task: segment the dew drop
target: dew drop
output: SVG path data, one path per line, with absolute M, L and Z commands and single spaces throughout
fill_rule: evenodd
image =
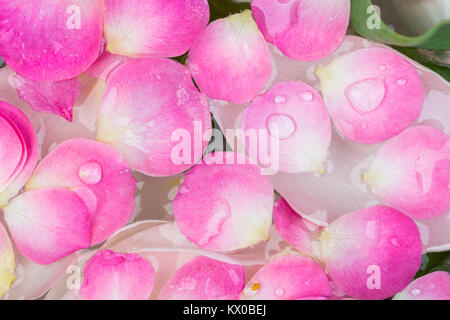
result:
M 301 98 L 305 101 L 312 101 L 313 99 L 313 94 L 310 92 L 304 92 L 301 94 Z
M 382 71 L 386 70 L 386 65 L 382 64 L 378 66 L 378 69 Z
M 396 238 L 392 238 L 391 240 L 391 244 L 396 247 L 399 247 L 400 245 L 399 240 Z
M 411 290 L 411 294 L 414 296 L 416 296 L 420 294 L 421 292 L 422 291 L 418 288 L 414 288 Z
M 275 291 L 275 295 L 279 297 L 283 296 L 284 294 L 284 290 L 281 288 L 277 288 Z
M 348 99 L 352 105 L 354 109 L 360 113 L 366 113 L 370 112 L 374 110 L 380 106 L 385 96 L 386 90 L 384 80 L 375 78 L 371 78 L 373 79 L 368 79 L 357 82 L 351 85 L 346 89 L 345 93 Z
M 100 165 L 96 160 L 85 163 L 79 169 L 79 176 L 82 182 L 83 182 L 87 184 L 95 184 L 99 183 L 102 177 L 102 169 Z
M 275 96 L 274 99 L 274 103 L 279 104 L 284 103 L 286 102 L 286 98 L 287 97 L 283 96 L 279 95 L 281 96 Z
M 397 82 L 398 85 L 403 86 L 407 83 L 407 80 L 402 78 L 403 79 L 398 79 Z
M 287 139 L 295 133 L 296 129 L 296 124 L 292 117 L 288 115 L 284 114 L 273 114 L 268 117 L 267 123 L 267 127 L 270 133 L 274 136 L 280 139 Z

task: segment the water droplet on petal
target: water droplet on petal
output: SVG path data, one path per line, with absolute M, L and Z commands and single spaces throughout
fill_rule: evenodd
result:
M 383 64 L 382 64 L 378 66 L 379 70 L 383 71 L 386 70 L 386 66 Z
M 411 290 L 411 294 L 414 296 L 416 296 L 420 294 L 421 292 L 422 291 L 418 288 L 414 288 Z
M 284 114 L 273 114 L 268 117 L 267 123 L 267 127 L 269 131 L 272 135 L 281 139 L 287 139 L 292 136 L 295 132 L 297 128 L 296 129 L 296 124 L 294 119 L 288 115 Z
M 366 113 L 370 112 L 374 110 L 380 106 L 385 96 L 386 90 L 384 80 L 375 78 L 360 81 L 353 84 L 346 89 L 345 93 L 350 102 L 355 109 L 356 110 L 361 113 Z
M 312 101 L 313 99 L 313 94 L 310 92 L 305 92 L 301 94 L 301 98 L 305 101 Z
M 283 296 L 284 294 L 284 290 L 281 288 L 277 288 L 275 291 L 275 295 L 279 297 Z
M 398 79 L 397 82 L 398 85 L 403 86 L 407 83 L 407 80 L 405 79 Z
M 96 161 L 91 161 L 82 165 L 79 169 L 79 176 L 82 182 L 83 182 L 87 184 L 95 184 L 99 183 L 102 177 L 102 169 L 100 164 Z
M 281 96 L 275 96 L 274 99 L 274 103 L 279 104 L 284 103 L 286 102 L 286 98 L 287 97 L 283 96 L 279 95 Z
M 399 247 L 400 245 L 399 240 L 396 238 L 392 238 L 391 240 L 391 244 L 396 247 Z

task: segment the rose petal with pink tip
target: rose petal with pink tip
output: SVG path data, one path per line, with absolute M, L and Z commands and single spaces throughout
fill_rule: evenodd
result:
M 256 300 L 294 300 L 298 299 L 307 300 L 313 300 L 326 299 L 331 297 L 332 291 L 327 277 L 323 269 L 311 259 L 298 255 L 285 255 L 276 258 L 268 263 L 256 272 L 252 279 L 248 283 L 241 295 L 241 299 Z
M 423 89 L 421 79 L 415 67 L 394 51 L 383 48 L 366 48 L 349 53 L 337 58 L 327 66 L 317 68 L 316 73 L 321 81 L 321 90 L 325 101 L 329 109 L 331 116 L 339 131 L 347 138 L 354 141 L 368 144 L 380 142 L 399 134 L 412 124 L 421 114 L 423 99 Z
M 422 244 L 418 228 L 412 219 L 397 210 L 383 206 L 375 206 L 350 213 L 342 216 L 325 228 L 320 237 L 321 243 L 321 259 L 325 264 L 330 276 L 341 289 L 350 296 L 357 299 L 385 299 L 402 290 L 412 279 L 421 266 Z
M 349 22 L 350 14 L 350 0 L 318 0 L 252 0 L 251 5 L 253 15 L 259 28 L 267 41 L 275 44 L 277 48 L 287 56 L 293 59 L 308 61 L 317 60 L 326 56 L 336 49 L 342 41 L 346 33 Z
M 73 78 L 85 71 L 96 59 L 100 51 L 102 40 L 103 0 L 86 1 L 82 0 L 36 0 L 31 2 L 27 0 L 20 0 L 14 1 L 0 0 L 0 44 L 0 55 L 10 67 L 20 74 L 30 79 L 40 81 L 55 81 Z
M 132 168 L 148 175 L 155 176 L 169 176 L 185 171 L 200 159 L 211 137 L 211 117 L 209 111 L 209 106 L 205 96 L 197 91 L 193 83 L 188 69 L 179 63 L 172 60 L 160 58 L 149 58 L 145 59 L 131 59 L 121 64 L 109 75 L 105 95 L 97 119 L 97 139 L 114 147 L 127 161 Z
M 231 264 L 223 262 L 202 256 L 198 256 L 182 266 L 166 284 L 159 296 L 159 299 L 168 300 L 237 300 L 241 291 L 244 287 L 244 270 L 243 266 Z
M 107 43 L 107 50 L 112 53 L 135 57 L 173 57 L 181 55 L 188 50 L 209 21 L 209 7 L 207 1 L 201 0 L 148 0 L 144 1 L 138 0 L 105 0 L 105 36 Z
M 61 188 L 48 188 L 29 191 L 21 194 L 12 200 L 8 206 L 4 208 L 5 219 L 14 241 L 20 252 L 29 259 L 40 264 L 48 264 L 63 258 L 73 252 L 89 246 L 89 212 L 82 200 L 72 191 Z
M 294 211 L 289 205 L 284 198 L 280 198 L 275 204 L 273 214 L 274 224 L 278 233 L 284 240 L 297 249 L 307 254 L 311 254 L 313 249 L 311 241 L 317 240 L 316 239 L 320 230 L 320 227 L 302 218 L 301 215 Z
M 263 90 L 270 78 L 272 71 L 271 55 L 264 39 L 251 15 L 251 11 L 247 10 L 241 13 L 232 15 L 226 18 L 217 20 L 211 23 L 199 37 L 190 50 L 188 63 L 194 79 L 200 90 L 211 98 L 238 103 L 248 102 Z
M 403 290 L 399 293 L 394 296 L 393 300 L 450 300 L 450 273 L 443 271 L 436 271 L 421 277 L 417 279 L 412 282 Z
M 187 238 L 198 246 L 203 248 L 220 251 L 229 251 L 248 247 L 268 239 L 272 222 L 273 188 L 269 180 L 260 174 L 260 169 L 255 165 L 250 164 L 248 159 L 231 152 L 219 152 L 205 156 L 201 164 L 197 165 L 187 172 L 183 181 L 173 202 L 173 212 L 180 230 Z
M 85 139 L 73 139 L 66 141 L 58 146 L 39 163 L 34 174 L 27 184 L 25 189 L 30 190 L 52 187 L 56 187 L 70 189 L 76 193 L 83 201 L 90 213 L 91 246 L 103 241 L 128 222 L 132 215 L 134 208 L 135 180 L 129 167 L 116 151 L 107 145 L 97 141 Z
M 3 159 L 0 163 L 0 207 L 5 206 L 10 198 L 16 195 L 22 188 L 26 181 L 31 175 L 37 162 L 38 154 L 38 148 L 36 136 L 33 126 L 24 113 L 14 106 L 0 100 L 0 159 Z
M 16 278 L 14 272 L 16 266 L 15 259 L 14 250 L 8 235 L 5 229 L 0 222 L 0 299 L 10 288 L 13 282 Z
M 438 129 L 426 126 L 415 126 L 407 130 L 398 136 L 385 143 L 378 151 L 363 178 L 382 201 L 390 206 L 399 210 L 415 219 L 423 219 L 435 217 L 447 212 L 450 208 L 450 138 Z
M 28 79 L 20 75 L 15 75 L 13 79 L 19 95 L 21 99 L 25 100 L 29 104 L 31 108 L 37 111 L 51 113 L 58 115 L 66 119 L 67 121 L 72 122 L 74 104 L 81 90 L 81 85 L 77 78 L 70 79 L 52 82 L 46 81 L 36 81 Z
M 116 252 L 109 250 L 100 250 L 88 260 L 83 270 L 83 282 L 80 289 L 80 294 L 84 299 L 91 300 L 147 300 L 150 296 L 153 287 L 155 271 L 150 263 L 139 255 L 132 253 L 125 254 Z
M 249 134 L 246 144 L 248 150 L 255 146 L 268 149 L 270 155 L 272 143 L 269 143 L 269 138 L 278 139 L 279 170 L 291 173 L 315 171 L 321 173 L 325 172 L 324 163 L 327 158 L 331 137 L 331 123 L 325 103 L 317 92 L 306 84 L 298 82 L 280 82 L 271 88 L 268 92 L 255 98 L 245 111 L 242 125 L 245 131 L 258 133 L 253 135 Z M 262 136 L 261 131 L 267 132 Z

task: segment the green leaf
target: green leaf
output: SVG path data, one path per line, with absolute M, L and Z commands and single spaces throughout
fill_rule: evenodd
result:
M 420 269 L 415 276 L 415 279 L 423 276 L 429 273 L 436 271 L 445 271 L 450 272 L 450 250 L 445 252 L 441 252 L 429 253 L 422 256 L 422 265 Z
M 245 2 L 245 3 L 240 2 L 236 2 L 232 0 L 209 0 L 210 12 L 210 22 L 222 18 L 224 18 L 232 14 L 238 13 L 246 9 L 250 9 L 250 3 Z
M 364 37 L 375 41 L 398 46 L 445 50 L 450 50 L 450 20 L 441 21 L 425 33 L 416 37 L 411 37 L 402 35 L 392 30 L 383 22 L 378 14 L 371 6 L 373 5 L 371 0 L 351 0 L 351 16 L 352 24 L 356 32 Z M 372 22 L 379 21 L 379 26 Z

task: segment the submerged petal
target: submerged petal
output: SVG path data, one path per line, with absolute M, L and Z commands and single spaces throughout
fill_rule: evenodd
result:
M 181 55 L 189 49 L 200 33 L 207 26 L 209 19 L 209 7 L 207 1 L 201 0 L 148 0 L 144 1 L 138 0 L 105 0 L 105 36 L 107 43 L 107 50 L 116 54 L 137 57 L 149 56 L 156 57 L 173 57 Z
M 31 2 L 27 0 L 19 0 L 15 1 L 1 0 L 0 5 L 0 44 L 0 55 L 11 68 L 30 79 L 45 81 L 55 81 L 73 78 L 85 71 L 96 59 L 100 51 L 102 40 L 103 0 L 86 1 L 82 0 L 36 0 Z
M 176 221 L 182 233 L 190 240 L 200 247 L 220 251 L 228 251 L 248 247 L 268 239 L 272 220 L 272 210 L 274 197 L 273 188 L 269 180 L 260 174 L 260 169 L 255 165 L 249 164 L 248 159 L 240 158 L 232 152 L 219 152 L 205 157 L 202 163 L 191 169 L 186 175 L 173 202 L 173 210 Z M 238 160 L 246 161 L 237 163 Z
M 306 299 L 310 300 L 331 298 L 332 292 L 328 279 L 323 269 L 311 259 L 298 255 L 286 255 L 276 258 L 258 270 L 251 280 L 247 284 L 241 295 L 241 299 L 262 300 L 289 300 Z
M 236 103 L 244 103 L 249 101 L 263 90 L 270 78 L 272 71 L 271 55 L 264 39 L 251 15 L 251 11 L 247 10 L 241 13 L 232 15 L 226 18 L 217 20 L 211 23 L 200 36 L 189 51 L 189 66 L 196 83 L 202 92 L 214 99 L 225 100 Z
M 330 111 L 331 116 L 339 131 L 347 138 L 354 141 L 367 144 L 380 142 L 399 134 L 412 124 L 421 114 L 423 99 L 423 89 L 420 77 L 415 67 L 394 51 L 383 48 L 367 48 L 351 52 L 336 59 L 327 66 L 317 68 L 316 73 L 321 81 L 321 90 L 325 101 Z
M 375 206 L 341 216 L 322 231 L 320 238 L 321 242 L 321 259 L 325 264 L 330 276 L 345 293 L 356 299 L 385 299 L 400 291 L 411 281 L 421 265 L 422 244 L 418 228 L 412 219 L 397 210 L 383 206 Z
M 8 206 L 4 208 L 5 219 L 14 241 L 20 252 L 29 259 L 40 264 L 48 264 L 63 258 L 76 250 L 87 248 L 89 244 L 89 213 L 83 201 L 72 191 L 60 188 L 49 188 L 25 192 L 13 199 Z
M 425 219 L 441 215 L 450 209 L 450 138 L 438 129 L 426 126 L 415 126 L 407 130 L 398 136 L 385 143 L 378 151 L 375 157 L 370 164 L 368 172 L 364 174 L 363 178 L 383 202 L 390 206 L 399 210 L 415 219 Z
M 350 0 L 286 0 L 282 1 L 266 0 L 253 0 L 251 4 L 253 15 L 266 40 L 274 44 L 287 56 L 294 59 L 307 61 L 316 60 L 326 56 L 336 49 L 343 40 L 347 30 L 350 14 Z
M 243 266 L 231 264 L 223 262 L 202 256 L 198 256 L 182 266 L 166 284 L 159 296 L 159 299 L 170 300 L 237 300 L 244 286 L 244 270 Z
M 130 59 L 120 65 L 109 75 L 105 95 L 97 119 L 97 139 L 114 147 L 127 161 L 132 168 L 148 175 L 155 176 L 169 176 L 185 171 L 200 159 L 211 137 L 211 117 L 209 111 L 209 106 L 205 96 L 197 91 L 193 83 L 189 71 L 181 64 L 172 60 L 159 58 L 148 58 L 144 59 Z
M 100 250 L 88 260 L 83 270 L 83 280 L 80 290 L 80 294 L 82 298 L 90 300 L 147 300 L 150 296 L 153 287 L 155 271 L 149 262 L 137 254 L 131 253 L 126 254 L 122 253 L 117 253 L 110 250 Z
M 57 147 L 39 163 L 32 177 L 26 185 L 26 190 L 54 187 L 70 189 L 76 193 L 83 201 L 90 213 L 91 244 L 94 245 L 103 241 L 128 222 L 132 215 L 134 208 L 135 180 L 129 167 L 116 151 L 109 146 L 97 141 L 85 139 L 72 139 L 64 142 Z

